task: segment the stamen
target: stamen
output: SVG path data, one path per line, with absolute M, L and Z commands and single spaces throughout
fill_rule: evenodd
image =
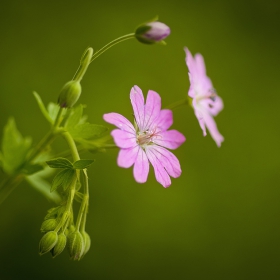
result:
M 154 138 L 161 137 L 160 132 L 162 131 L 157 131 L 157 127 L 156 127 L 151 130 L 147 130 L 143 132 L 138 132 L 137 139 L 137 144 L 139 144 L 141 146 L 151 144 L 153 143 Z

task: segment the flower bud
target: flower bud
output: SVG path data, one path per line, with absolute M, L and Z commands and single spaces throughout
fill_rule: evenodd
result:
M 83 237 L 84 243 L 84 248 L 83 257 L 89 250 L 91 245 L 91 241 L 90 237 L 87 232 L 83 231 L 81 233 Z
M 170 33 L 170 28 L 165 24 L 157 21 L 153 21 L 153 22 L 146 23 L 138 27 L 135 32 L 135 36 L 137 40 L 143 43 L 148 44 L 153 44 L 159 42 L 163 42 L 163 41 Z
M 84 250 L 85 246 L 83 238 L 80 232 L 78 231 L 77 231 L 70 233 L 68 236 L 68 246 L 70 257 L 71 259 L 76 260 L 80 260 L 83 255 Z
M 63 87 L 61 91 L 58 99 L 58 103 L 61 108 L 70 108 L 76 103 L 79 98 L 82 91 L 81 85 L 79 81 L 68 81 Z
M 56 245 L 58 238 L 57 233 L 54 231 L 48 231 L 41 239 L 39 245 L 39 253 L 40 255 L 44 254 L 48 252 Z
M 52 250 L 51 251 L 52 256 L 55 257 L 61 253 L 63 251 L 65 247 L 67 242 L 67 238 L 65 234 L 63 233 L 62 233 L 58 235 L 57 243 L 56 244 Z
M 41 228 L 41 232 L 45 232 L 52 231 L 55 229 L 58 223 L 57 223 L 56 219 L 49 219 L 47 220 L 46 220 L 42 223 Z

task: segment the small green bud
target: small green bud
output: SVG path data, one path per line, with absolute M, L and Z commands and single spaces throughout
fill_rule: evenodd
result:
M 83 255 L 85 244 L 82 235 L 79 231 L 77 231 L 70 233 L 68 236 L 68 246 L 70 257 L 71 259 L 76 260 L 80 260 Z
M 68 81 L 63 87 L 61 91 L 58 99 L 58 103 L 61 108 L 70 108 L 76 103 L 80 96 L 82 91 L 81 85 L 79 81 Z
M 91 245 L 91 241 L 90 237 L 87 232 L 83 231 L 81 233 L 83 237 L 84 241 L 84 248 L 83 257 L 89 250 Z
M 56 244 L 58 239 L 57 232 L 53 231 L 48 231 L 41 239 L 39 245 L 39 254 L 41 255 L 46 253 L 50 251 Z
M 42 223 L 41 228 L 41 232 L 45 232 L 52 231 L 56 228 L 57 224 L 58 224 L 56 219 L 49 219 L 47 220 L 46 220 Z
M 67 238 L 65 234 L 63 233 L 62 233 L 58 235 L 58 239 L 56 244 L 52 250 L 51 249 L 51 253 L 53 257 L 53 258 L 60 254 L 64 249 L 66 245 L 67 241 Z

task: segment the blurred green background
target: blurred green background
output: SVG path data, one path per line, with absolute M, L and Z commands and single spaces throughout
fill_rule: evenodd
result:
M 89 46 L 98 49 L 119 36 L 132 32 L 138 24 L 159 15 L 160 19 L 171 27 L 172 32 L 165 47 L 159 45 L 147 46 L 132 40 L 119 44 L 94 61 L 83 80 L 83 93 L 79 102 L 89 105 L 85 111 L 92 123 L 103 124 L 102 114 L 115 111 L 130 118 L 132 111 L 129 99 L 130 88 L 136 84 L 146 93 L 151 88 L 162 95 L 163 107 L 182 98 L 187 94 L 189 83 L 183 47 L 187 46 L 193 54 L 199 51 L 204 56 L 208 72 L 218 93 L 224 100 L 225 108 L 216 119 L 220 131 L 226 139 L 219 150 L 209 135 L 204 138 L 191 108 L 179 108 L 174 113 L 174 127 L 186 135 L 187 142 L 174 152 L 180 161 L 183 172 L 181 177 L 172 181 L 171 188 L 165 189 L 155 181 L 154 174 L 150 172 L 148 182 L 142 186 L 134 181 L 131 169 L 122 169 L 116 166 L 117 150 L 95 155 L 96 162 L 89 169 L 91 194 L 87 228 L 92 240 L 92 248 L 81 262 L 71 262 L 66 252 L 53 260 L 50 255 L 38 256 L 38 243 L 41 237 L 40 226 L 46 211 L 53 205 L 26 184 L 22 184 L 0 207 L 0 279 L 136 279 L 191 279 L 280 279 L 279 253 L 280 249 L 280 182 L 279 178 L 280 156 L 279 104 L 280 100 L 279 72 L 280 56 L 280 1 L 268 0 L 225 1 L 221 0 L 125 1 L 23 1 L 16 0 L 1 2 L 0 19 L 1 40 L 0 47 L 1 78 L 0 89 L 0 132 L 11 115 L 15 117 L 18 128 L 24 136 L 30 135 L 36 144 L 50 127 L 40 113 L 32 94 L 35 89 L 46 103 L 56 101 L 62 85 L 72 78 L 84 49 Z

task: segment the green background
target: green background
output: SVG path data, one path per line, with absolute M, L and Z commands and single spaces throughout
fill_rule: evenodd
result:
M 166 1 L 22 1 L 17 0 L 1 2 L 0 17 L 1 40 L 0 45 L 0 124 L 1 130 L 11 115 L 15 117 L 18 128 L 24 136 L 31 135 L 35 144 L 50 128 L 41 114 L 32 95 L 33 89 L 38 92 L 45 103 L 56 101 L 62 85 L 72 78 L 84 49 L 89 46 L 98 49 L 110 41 L 122 35 L 133 32 L 137 25 L 157 15 L 173 30 L 165 46 L 148 46 L 132 40 L 119 44 L 94 61 L 83 80 L 83 92 L 79 102 L 87 105 L 86 113 L 92 123 L 103 124 L 102 114 L 116 111 L 131 119 L 132 110 L 129 99 L 130 88 L 136 84 L 146 93 L 150 88 L 161 94 L 163 107 L 182 98 L 188 93 L 189 83 L 183 47 L 187 46 L 193 54 L 199 51 L 204 56 L 209 74 L 217 91 L 224 101 L 225 107 L 216 119 L 220 131 L 226 139 L 221 148 L 217 148 L 210 136 L 204 137 L 192 110 L 184 106 L 174 112 L 174 128 L 186 134 L 187 142 L 173 153 L 180 159 L 183 172 L 180 178 L 173 180 L 170 188 L 164 189 L 156 182 L 152 169 L 147 183 L 142 185 L 134 181 L 131 169 L 122 169 L 116 166 L 117 149 L 93 156 L 97 160 L 89 169 L 91 198 L 87 230 L 92 240 L 91 251 L 79 262 L 70 261 L 66 251 L 54 260 L 50 255 L 38 256 L 38 243 L 41 237 L 40 226 L 46 211 L 53 205 L 24 182 L 0 207 L 0 279 L 136 279 L 191 279 L 280 279 L 280 228 L 279 224 L 280 204 L 280 182 L 279 178 L 280 156 L 279 104 L 280 100 L 279 72 L 280 56 L 280 2 L 275 0 L 235 1 L 180 0 Z M 56 149 L 64 147 L 63 141 L 58 141 Z

